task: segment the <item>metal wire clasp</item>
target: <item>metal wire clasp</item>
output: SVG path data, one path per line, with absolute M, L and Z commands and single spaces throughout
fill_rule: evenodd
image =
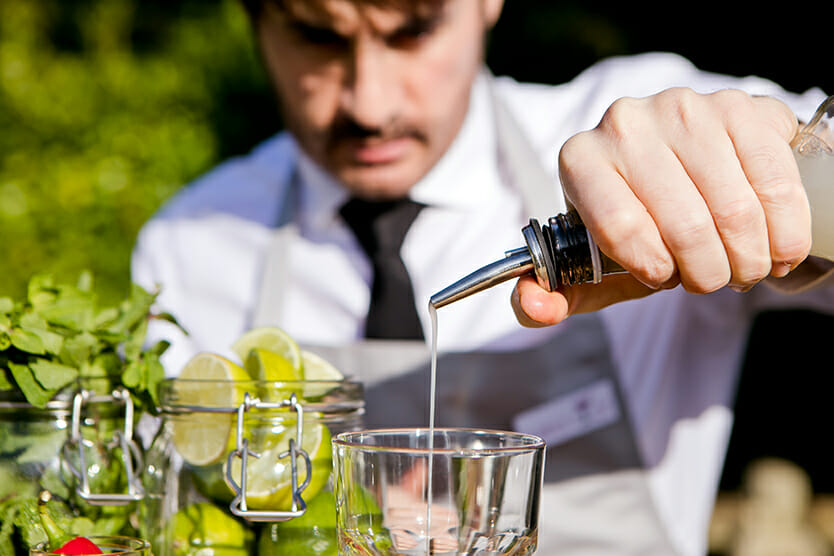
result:
M 106 401 L 121 401 L 125 407 L 123 431 L 118 430 L 114 432 L 112 440 L 104 446 L 111 452 L 116 448 L 120 448 L 120 457 L 123 464 L 127 480 L 127 493 L 93 493 L 90 488 L 86 449 L 95 449 L 96 443 L 83 437 L 81 433 L 81 420 L 84 404 L 91 400 L 92 396 L 86 389 L 76 393 L 73 399 L 71 433 L 63 448 L 63 459 L 71 472 L 81 483 L 76 489 L 76 493 L 91 505 L 123 505 L 144 499 L 145 492 L 134 469 L 142 469 L 143 463 L 141 451 L 133 439 L 134 406 L 129 392 L 124 387 L 117 387 Z M 77 451 L 79 467 L 73 466 L 71 457 L 73 449 Z
M 237 494 L 230 504 L 230 509 L 233 514 L 253 522 L 263 522 L 286 521 L 303 515 L 306 511 L 306 503 L 300 495 L 310 482 L 312 470 L 312 462 L 306 451 L 301 448 L 303 431 L 303 410 L 294 393 L 289 398 L 277 403 L 262 402 L 246 393 L 237 411 L 236 438 L 236 449 L 229 454 L 226 467 L 226 480 Z M 289 438 L 289 450 L 278 454 L 278 458 L 290 457 L 292 498 L 292 508 L 286 511 L 274 510 L 248 510 L 246 499 L 247 491 L 247 465 L 248 457 L 259 458 L 263 455 L 249 449 L 249 442 L 243 432 L 244 415 L 250 409 L 278 409 L 290 407 L 297 413 L 296 430 L 296 439 Z M 299 456 L 303 458 L 306 468 L 306 475 L 304 480 L 299 486 L 297 461 Z M 236 481 L 232 473 L 232 462 L 235 457 L 241 458 L 240 480 Z

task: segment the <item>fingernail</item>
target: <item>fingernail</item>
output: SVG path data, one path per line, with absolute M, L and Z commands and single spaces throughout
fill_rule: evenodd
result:
M 781 278 L 787 276 L 793 269 L 793 265 L 787 262 L 780 262 L 772 264 L 771 275 L 777 278 Z

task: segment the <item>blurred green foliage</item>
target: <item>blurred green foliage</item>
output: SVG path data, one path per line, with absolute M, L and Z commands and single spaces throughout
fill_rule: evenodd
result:
M 235 0 L 181 2 L 110 0 L 1 0 L 0 5 L 0 244 L 3 250 L 0 266 L 0 295 L 21 296 L 31 274 L 45 272 L 69 278 L 86 268 L 94 271 L 104 298 L 119 299 L 128 292 L 130 252 L 139 227 L 174 191 L 224 157 L 246 149 L 257 138 L 274 132 L 278 124 L 250 35 L 249 21 Z M 239 102 L 240 98 L 253 97 L 254 102 Z

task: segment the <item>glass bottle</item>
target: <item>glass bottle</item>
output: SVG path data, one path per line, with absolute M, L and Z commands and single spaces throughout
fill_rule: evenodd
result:
M 362 384 L 351 380 L 321 381 L 198 380 L 175 378 L 164 381 L 160 389 L 160 426 L 147 453 L 143 483 L 147 494 L 142 506 L 142 536 L 151 542 L 156 556 L 188 556 L 214 553 L 229 556 L 288 554 L 337 555 L 335 504 L 330 483 L 333 456 L 329 439 L 337 433 L 361 429 L 364 407 Z

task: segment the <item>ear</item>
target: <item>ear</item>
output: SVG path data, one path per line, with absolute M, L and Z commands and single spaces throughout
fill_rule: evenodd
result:
M 497 21 L 500 15 L 503 5 L 503 0 L 482 0 L 484 17 L 487 29 L 491 29 Z

